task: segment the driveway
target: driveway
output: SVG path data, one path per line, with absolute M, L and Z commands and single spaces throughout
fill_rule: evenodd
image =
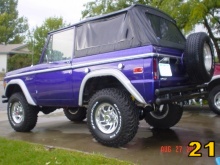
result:
M 205 165 L 209 164 L 210 165 L 215 164 L 215 157 L 209 157 L 208 154 L 210 148 L 204 148 L 205 144 L 214 140 L 215 152 L 216 157 L 220 156 L 220 118 L 213 113 L 206 107 L 186 107 L 182 119 L 176 126 L 169 130 L 157 130 L 151 129 L 145 121 L 140 122 L 138 133 L 133 140 L 122 148 L 114 148 L 106 147 L 96 142 L 92 137 L 87 128 L 86 121 L 78 124 L 68 121 L 61 110 L 58 110 L 48 115 L 39 114 L 37 126 L 29 133 L 23 133 L 15 132 L 10 126 L 7 119 L 6 106 L 5 104 L 0 103 L 0 136 L 12 139 L 22 140 L 30 142 L 75 150 L 92 153 L 100 153 L 108 157 L 111 157 L 129 161 L 139 164 L 147 164 L 162 165 L 178 164 L 182 165 L 191 164 Z M 200 142 L 202 146 L 199 153 L 202 153 L 202 157 L 188 157 L 190 149 L 187 145 L 191 141 Z M 0 81 L 0 94 L 2 91 L 2 84 Z

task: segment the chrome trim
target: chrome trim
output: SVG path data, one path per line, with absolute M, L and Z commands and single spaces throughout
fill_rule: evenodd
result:
M 10 86 L 8 85 L 16 84 L 20 86 L 25 97 L 27 101 L 30 105 L 36 106 L 36 104 L 32 98 L 24 82 L 20 79 L 14 79 L 10 81 L 7 83 L 7 85 L 5 89 L 5 94 L 6 96 L 7 88 Z
M 182 58 L 176 56 L 164 54 L 150 53 L 144 53 L 146 54 L 133 55 L 125 57 L 121 57 L 110 59 L 112 58 L 108 59 L 102 60 L 90 62 L 84 63 L 85 62 L 81 62 L 78 64 L 73 64 L 72 66 L 68 66 L 56 68 L 48 69 L 44 69 L 36 71 L 27 72 L 13 75 L 11 75 L 4 78 L 10 78 L 29 75 L 33 74 L 42 73 L 43 73 L 55 71 L 62 70 L 74 69 L 82 67 L 88 67 L 88 66 L 104 64 L 109 63 L 123 61 L 137 59 L 151 57 L 163 57 L 178 58 Z
M 183 57 L 181 56 L 177 56 L 165 54 L 157 54 L 155 53 L 154 57 L 162 57 L 175 58 L 181 59 Z
M 91 78 L 103 76 L 112 76 L 119 80 L 123 85 L 137 101 L 145 105 L 147 104 L 142 96 L 131 83 L 130 81 L 123 73 L 116 69 L 100 69 L 102 70 L 97 70 L 89 73 L 86 75 L 82 81 L 80 88 L 79 94 L 79 98 L 78 102 L 79 106 L 83 106 L 83 93 L 85 86 L 86 82 Z
M 63 67 L 49 69 L 44 69 L 36 71 L 34 71 L 22 73 L 17 74 L 5 77 L 6 78 L 11 78 L 16 77 L 29 75 L 33 74 L 42 73 L 50 72 L 54 71 L 63 70 L 71 69 L 71 66 L 67 66 Z
M 134 55 L 130 56 L 122 57 L 106 59 L 97 61 L 98 60 L 86 63 L 82 63 L 74 65 L 73 66 L 72 68 L 77 68 L 87 66 L 97 65 L 109 63 L 123 61 L 137 59 L 149 57 L 158 56 L 156 53 L 148 53 L 144 54 Z

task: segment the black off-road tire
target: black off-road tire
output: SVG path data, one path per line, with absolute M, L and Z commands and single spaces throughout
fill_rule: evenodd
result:
M 93 95 L 89 102 L 87 116 L 87 121 L 88 127 L 94 138 L 99 142 L 104 145 L 112 147 L 117 147 L 122 146 L 126 144 L 133 139 L 137 132 L 139 123 L 139 112 L 131 98 L 127 92 L 117 89 L 113 88 L 104 89 L 99 91 Z M 108 132 L 108 126 L 104 126 L 106 122 L 119 123 L 112 125 L 116 127 Z
M 216 86 L 212 89 L 211 90 L 209 93 L 208 99 L 208 103 L 210 108 L 215 114 L 220 115 L 220 85 L 219 85 L 217 86 Z
M 28 132 L 32 130 L 36 125 L 38 116 L 38 112 L 37 108 L 28 104 L 25 97 L 24 97 L 23 93 L 19 92 L 20 93 L 15 93 L 9 98 L 8 105 L 7 109 L 8 117 L 10 124 L 15 131 L 22 132 Z
M 183 110 L 181 106 L 174 104 L 165 104 L 162 111 L 161 112 L 158 110 L 150 112 L 145 114 L 145 119 L 147 123 L 155 128 L 160 129 L 167 129 L 173 126 L 178 123 L 182 116 Z
M 83 121 L 86 117 L 86 108 L 82 107 L 78 107 L 74 108 L 64 108 L 63 110 L 65 115 L 70 121 L 79 122 Z
M 191 80 L 195 83 L 202 83 L 209 82 L 211 79 L 213 75 L 214 71 L 214 56 L 213 47 L 210 39 L 206 33 L 200 32 L 198 33 L 194 33 L 188 36 L 186 43 L 184 55 L 183 57 L 186 70 Z M 210 47 L 210 56 L 205 56 L 211 58 L 209 61 L 210 61 L 210 65 L 211 67 L 207 70 L 205 63 L 208 64 L 207 59 L 204 58 L 204 48 L 205 44 L 207 46 L 206 48 Z
M 55 111 L 57 109 L 53 107 L 38 107 L 39 111 L 40 111 L 45 114 L 49 114 Z

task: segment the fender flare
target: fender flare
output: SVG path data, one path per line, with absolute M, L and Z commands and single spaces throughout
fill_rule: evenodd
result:
M 105 76 L 112 76 L 114 77 L 121 82 L 121 83 L 130 93 L 136 100 L 142 104 L 148 105 L 147 104 L 142 96 L 131 83 L 129 79 L 120 71 L 116 69 L 101 69 L 103 70 L 99 70 L 93 71 L 87 74 L 82 81 L 80 88 L 79 94 L 79 98 L 78 102 L 79 106 L 83 106 L 83 94 L 86 83 L 90 78 Z
M 210 82 L 207 83 L 209 84 L 213 81 L 217 79 L 220 79 L 220 75 L 214 75 L 210 81 Z
M 24 82 L 22 81 L 24 80 L 18 79 L 12 79 L 14 80 L 10 80 L 7 84 L 6 88 L 5 89 L 5 96 L 8 96 L 6 95 L 7 93 L 8 87 L 11 85 L 19 85 L 19 86 L 21 89 L 27 101 L 30 105 L 36 106 L 36 104 L 34 100 L 32 98 Z
M 214 75 L 210 81 L 206 83 L 204 83 L 208 85 L 208 89 L 210 90 L 218 84 L 219 84 L 220 79 L 220 75 Z

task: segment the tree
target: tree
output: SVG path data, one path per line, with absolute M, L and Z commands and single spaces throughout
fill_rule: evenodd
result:
M 98 15 L 105 14 L 122 9 L 127 7 L 135 3 L 144 4 L 150 4 L 151 2 L 151 0 L 96 0 L 89 2 L 85 4 L 84 3 L 85 10 L 82 11 L 82 18 L 95 16 Z
M 220 49 L 218 43 L 220 43 L 220 38 L 218 37 L 220 33 L 220 14 L 219 16 L 220 8 L 220 1 L 218 0 L 201 0 L 203 1 L 197 0 L 191 0 L 186 3 L 187 6 L 188 4 L 188 10 L 190 10 L 188 17 L 186 18 L 187 20 L 183 28 L 183 29 L 187 31 L 187 32 L 191 30 L 195 27 L 195 25 L 199 24 L 203 25 L 206 29 L 208 33 L 214 44 L 216 52 L 217 52 L 218 59 L 220 62 Z
M 219 45 L 220 41 L 220 37 L 218 37 L 220 33 L 220 1 L 218 0 L 191 0 L 185 1 L 171 0 L 163 0 L 161 4 L 158 7 L 169 14 L 177 21 L 177 25 L 180 27 L 185 34 L 189 33 L 194 29 L 196 25 L 203 25 L 213 42 L 215 49 L 217 53 L 218 59 L 220 62 L 220 50 Z M 172 6 L 176 6 L 173 9 Z
M 32 59 L 30 55 L 25 55 L 18 54 L 14 55 L 8 59 L 8 66 L 7 70 L 10 71 L 21 68 L 29 66 L 32 64 Z
M 66 25 L 63 20 L 62 17 L 50 17 L 52 18 L 47 18 L 43 23 L 42 25 L 33 30 L 33 34 L 31 35 L 30 33 L 29 42 L 29 46 L 30 50 L 33 50 L 34 54 L 34 64 L 36 64 L 39 60 L 41 54 L 44 47 L 45 42 L 48 34 L 48 32 L 55 30 L 56 30 L 65 26 L 67 26 Z
M 18 17 L 18 13 L 17 8 L 18 0 L 0 0 L 0 43 L 6 44 L 13 43 L 20 43 L 25 39 L 24 34 L 28 29 L 28 26 L 27 19 L 23 17 Z
M 131 5 L 135 3 L 143 4 L 153 6 L 162 10 L 167 13 L 174 18 L 177 22 L 178 27 L 186 34 L 191 32 L 195 27 L 197 25 L 203 25 L 213 42 L 220 62 L 220 50 L 219 45 L 220 41 L 220 37 L 218 37 L 220 33 L 220 0 L 119 0 L 115 1 L 109 0 L 95 0 L 87 3 L 83 6 L 86 8 L 82 11 L 82 18 L 87 17 L 103 14 L 122 9 Z

